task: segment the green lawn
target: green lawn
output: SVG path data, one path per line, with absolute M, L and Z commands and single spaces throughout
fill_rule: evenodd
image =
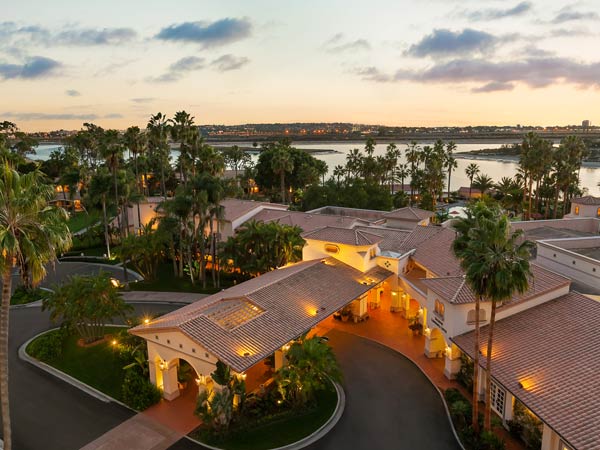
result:
M 337 402 L 337 394 L 333 387 L 329 390 L 325 391 L 319 396 L 319 404 L 317 408 L 306 413 L 290 416 L 264 424 L 240 431 L 232 433 L 224 439 L 219 441 L 214 445 L 227 450 L 264 450 L 283 446 L 297 441 L 311 434 L 324 424 L 334 412 Z
M 188 292 L 212 294 L 233 285 L 234 281 L 233 277 L 228 274 L 221 274 L 221 288 L 216 288 L 212 286 L 212 276 L 210 272 L 207 272 L 207 287 L 203 290 L 201 282 L 191 283 L 190 279 L 187 275 L 180 279 L 174 275 L 172 262 L 163 262 L 158 266 L 157 276 L 155 280 L 130 283 L 130 290 L 147 291 L 172 292 Z
M 123 383 L 125 373 L 122 362 L 118 357 L 117 352 L 110 342 L 101 343 L 95 346 L 83 348 L 77 345 L 78 336 L 69 336 L 66 341 L 63 348 L 63 353 L 59 360 L 46 363 L 101 391 L 116 399 L 121 400 L 121 387 Z M 106 334 L 117 333 L 123 327 L 106 327 Z
M 67 223 L 69 228 L 72 233 L 79 231 L 85 228 L 98 222 L 100 219 L 99 213 L 95 211 L 91 211 L 90 213 L 86 212 L 78 212 L 71 214 L 69 219 Z

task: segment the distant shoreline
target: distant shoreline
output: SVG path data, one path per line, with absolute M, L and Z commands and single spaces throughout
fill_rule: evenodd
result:
M 473 154 L 469 152 L 464 152 L 462 153 L 455 153 L 454 157 L 459 159 L 478 160 L 484 160 L 501 162 L 510 163 L 518 163 L 520 157 L 509 155 L 495 155 L 489 154 L 485 155 L 477 154 Z M 583 161 L 582 167 L 595 168 L 600 168 L 600 161 Z

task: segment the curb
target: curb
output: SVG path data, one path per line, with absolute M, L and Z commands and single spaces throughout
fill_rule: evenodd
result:
M 328 420 L 315 431 L 309 435 L 293 443 L 281 447 L 266 449 L 269 450 L 300 450 L 318 441 L 332 430 L 338 422 L 344 413 L 346 400 L 345 393 L 342 387 L 338 383 L 333 382 L 334 387 L 338 396 L 338 401 L 335 410 Z M 211 446 L 190 437 L 188 435 L 184 436 L 189 440 L 202 446 L 212 450 L 224 450 L 218 447 Z
M 32 337 L 19 347 L 18 354 L 20 359 L 44 371 L 69 384 L 95 398 L 105 403 L 113 402 L 125 407 L 133 411 L 136 411 L 125 404 L 71 376 L 47 364 L 40 361 L 29 355 L 26 351 L 27 346 L 35 339 L 45 334 L 59 329 L 59 327 L 55 327 L 38 334 Z M 120 325 L 112 325 L 116 327 Z
M 421 372 L 427 379 L 439 394 L 445 409 L 448 421 L 449 421 L 452 432 L 459 446 L 462 450 L 466 450 L 458 435 L 457 431 L 452 420 L 447 402 L 442 391 L 433 381 L 429 376 L 412 358 L 397 350 L 385 344 L 378 340 L 370 338 L 356 334 L 346 332 L 342 330 L 336 330 L 336 331 L 348 334 L 362 338 L 375 343 L 392 351 L 404 357 L 420 370 Z
M 113 269 L 118 266 L 120 270 L 122 270 L 122 266 L 113 265 L 94 262 L 84 262 L 78 261 L 81 263 L 90 265 L 99 266 L 102 268 L 106 267 L 107 268 L 111 268 Z M 129 268 L 127 269 L 128 275 L 133 277 L 137 281 L 143 281 L 143 277 L 138 273 Z M 57 260 L 57 264 L 66 263 L 72 263 L 74 264 L 78 262 L 65 260 L 63 261 Z M 133 282 L 134 280 L 129 281 Z

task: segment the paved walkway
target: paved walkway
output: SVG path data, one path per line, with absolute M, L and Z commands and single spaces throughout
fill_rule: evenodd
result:
M 81 448 L 83 450 L 166 450 L 184 436 L 174 430 L 155 421 L 151 418 L 143 413 L 139 413 L 101 436 L 97 439 Z
M 176 399 L 169 401 L 162 399 L 158 404 L 154 405 L 147 409 L 142 413 L 153 420 L 182 434 L 186 435 L 198 427 L 202 423 L 194 413 L 198 393 L 198 389 L 194 382 L 190 382 L 185 390 Z
M 167 292 L 145 291 L 125 291 L 121 293 L 126 302 L 162 303 L 179 303 L 190 304 L 208 296 L 207 294 L 179 292 Z

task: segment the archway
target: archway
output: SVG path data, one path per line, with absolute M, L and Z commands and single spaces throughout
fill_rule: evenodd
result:
M 443 335 L 439 328 L 433 328 L 430 332 L 426 337 L 425 344 L 425 355 L 430 358 L 444 358 L 447 345 Z

